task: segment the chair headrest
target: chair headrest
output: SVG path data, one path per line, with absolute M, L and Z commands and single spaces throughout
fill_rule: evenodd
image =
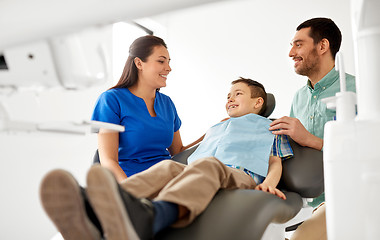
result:
M 263 117 L 269 117 L 273 112 L 275 108 L 276 103 L 274 95 L 271 93 L 267 93 L 267 104 L 266 109 L 263 115 Z

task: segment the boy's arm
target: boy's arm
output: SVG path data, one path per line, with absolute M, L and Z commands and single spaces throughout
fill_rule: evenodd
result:
M 282 171 L 282 165 L 281 158 L 276 156 L 270 156 L 269 161 L 268 173 L 264 181 L 255 188 L 256 190 L 260 190 L 274 194 L 278 196 L 283 199 L 286 199 L 285 195 L 279 190 L 276 187 L 280 180 Z

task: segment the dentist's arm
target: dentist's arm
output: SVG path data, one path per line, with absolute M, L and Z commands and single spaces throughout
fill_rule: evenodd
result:
M 275 120 L 271 124 L 269 129 L 273 134 L 280 135 L 286 135 L 290 136 L 293 140 L 302 146 L 305 146 L 320 150 L 323 148 L 323 139 L 319 138 L 308 132 L 299 120 L 300 119 L 285 116 Z
M 179 130 L 173 134 L 173 140 L 171 145 L 168 149 L 172 157 L 173 156 L 193 146 L 202 141 L 205 135 L 202 136 L 198 139 L 192 143 L 188 145 L 184 146 L 183 145 Z
M 181 137 L 179 130 L 178 131 L 174 133 L 172 144 L 168 149 L 171 155 L 173 156 L 197 144 L 203 140 L 205 136 L 205 134 L 200 137 L 200 138 L 193 142 L 188 145 L 184 146 L 183 145 Z M 227 120 L 230 118 L 225 118 L 220 121 L 222 122 Z
M 98 134 L 98 146 L 99 156 L 102 167 L 108 168 L 115 176 L 118 182 L 124 181 L 127 177 L 123 170 L 121 168 L 118 161 L 119 134 L 118 132 L 110 131 L 101 129 Z

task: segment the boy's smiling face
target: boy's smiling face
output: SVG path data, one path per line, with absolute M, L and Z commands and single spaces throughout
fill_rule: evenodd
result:
M 260 97 L 252 98 L 251 95 L 251 89 L 246 83 L 240 82 L 233 85 L 232 86 L 229 93 L 228 92 L 226 107 L 227 112 L 230 117 L 240 117 L 247 114 L 251 113 L 258 114 L 261 108 L 264 100 Z

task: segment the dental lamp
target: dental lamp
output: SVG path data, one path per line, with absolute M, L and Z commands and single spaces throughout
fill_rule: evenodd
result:
M 44 122 L 40 123 L 24 121 L 16 121 L 10 120 L 4 105 L 0 103 L 0 131 L 6 131 L 15 132 L 13 131 L 22 132 L 33 132 L 37 131 L 53 133 L 78 134 L 82 135 L 92 133 L 98 133 L 102 129 L 106 129 L 109 131 L 124 132 L 125 127 L 120 125 L 102 122 L 96 121 L 69 122 Z
M 22 90 L 41 92 L 50 89 L 60 88 L 64 90 L 80 90 L 89 88 L 106 82 L 111 74 L 111 70 L 110 55 L 107 50 L 107 41 L 111 41 L 112 33 L 109 28 L 105 27 L 98 27 L 84 30 L 63 36 L 52 37 L 48 39 L 9 48 L 3 51 L 4 68 L 0 70 L 0 90 L 10 88 L 12 93 Z M 103 128 L 115 131 L 124 131 L 124 127 L 112 124 L 101 123 L 92 121 L 70 122 L 44 122 L 14 121 L 9 116 L 5 103 L 0 102 L 0 132 L 34 132 L 38 131 L 58 133 L 77 134 L 86 134 L 92 132 L 98 132 L 100 128 Z
M 110 46 L 112 38 L 111 24 L 122 21 L 128 21 L 174 10 L 222 0 L 169 0 L 153 1 L 149 0 L 131 1 L 116 0 L 112 1 L 94 0 L 67 0 L 63 1 L 35 0 L 28 1 L 18 0 L 1 0 L 0 8 L 0 96 L 4 89 L 18 90 L 25 89 L 43 91 L 47 89 L 58 88 L 66 90 L 79 90 L 105 83 L 111 75 L 111 68 L 110 53 L 106 46 Z M 0 101 L 0 131 L 41 131 L 75 133 L 85 133 L 105 128 L 117 131 L 123 131 L 122 127 L 90 121 L 85 121 L 78 123 L 65 122 L 45 123 L 37 123 L 25 121 L 14 121 L 9 118 L 6 107 Z

